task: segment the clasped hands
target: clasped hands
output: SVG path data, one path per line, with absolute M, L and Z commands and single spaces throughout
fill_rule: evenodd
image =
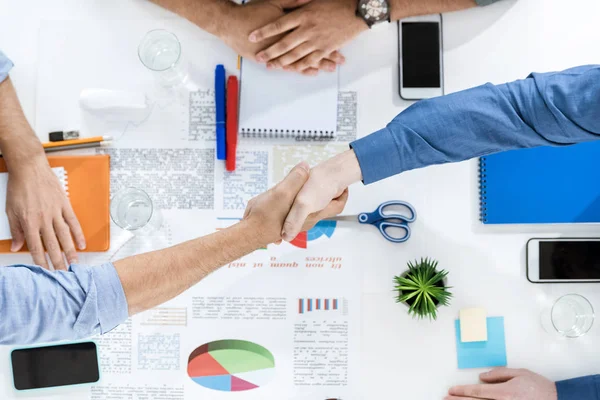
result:
M 358 162 L 353 150 L 348 150 L 310 169 L 305 162 L 296 165 L 285 179 L 268 191 L 250 200 L 243 218 L 253 220 L 258 231 L 257 235 L 261 237 L 261 245 L 280 242 L 282 240 L 291 241 L 302 231 L 310 229 L 320 220 L 332 217 L 342 212 L 348 197 L 348 186 L 362 178 Z
M 246 4 L 238 5 L 231 3 L 227 21 L 221 29 L 220 37 L 240 55 L 264 63 L 271 69 L 282 69 L 315 76 L 319 71 L 335 71 L 336 66 L 345 62 L 344 56 L 338 51 L 343 45 L 368 28 L 365 22 L 355 15 L 357 0 L 254 0 Z

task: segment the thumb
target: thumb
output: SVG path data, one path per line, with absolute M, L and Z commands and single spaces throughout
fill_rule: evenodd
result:
M 522 369 L 515 369 L 507 368 L 501 367 L 503 368 L 496 368 L 488 372 L 480 374 L 480 378 L 483 382 L 490 383 L 500 383 L 508 381 L 516 377 L 525 375 L 529 374 L 529 371 Z
M 310 172 L 310 168 L 306 162 L 301 162 L 294 167 L 286 177 L 286 178 L 276 185 L 274 189 L 283 193 L 287 202 L 292 203 L 297 195 L 309 178 Z
M 25 237 L 19 221 L 16 217 L 12 216 L 9 214 L 8 218 L 9 222 L 10 230 L 12 238 L 11 248 L 10 251 L 15 252 L 19 251 L 23 246 L 25 242 Z

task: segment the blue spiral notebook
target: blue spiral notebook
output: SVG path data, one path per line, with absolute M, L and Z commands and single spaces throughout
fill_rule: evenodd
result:
M 530 224 L 553 223 L 600 223 L 600 141 L 561 147 L 543 147 L 510 151 L 483 157 L 479 159 L 480 181 L 480 219 L 485 224 Z

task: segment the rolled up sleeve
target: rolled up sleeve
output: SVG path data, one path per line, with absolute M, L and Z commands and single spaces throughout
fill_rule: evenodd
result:
M 49 271 L 37 266 L 17 265 L 0 268 L 0 344 L 25 344 L 63 340 L 77 340 L 97 334 L 106 333 L 128 318 L 128 308 L 124 292 L 118 275 L 112 263 L 108 263 L 97 267 L 91 267 L 73 264 L 68 271 Z
M 11 70 L 14 64 L 12 62 L 1 50 L 0 53 L 0 83 L 4 81 L 8 76 L 9 71 Z

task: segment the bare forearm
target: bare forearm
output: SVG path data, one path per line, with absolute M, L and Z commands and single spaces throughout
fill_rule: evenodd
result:
M 35 158 L 45 156 L 40 142 L 25 117 L 14 88 L 10 79 L 7 79 L 0 84 L 0 149 L 8 167 L 9 171 L 18 164 L 30 161 Z
M 411 0 L 390 0 L 391 14 L 391 20 L 393 21 L 413 16 L 442 13 L 461 10 L 477 6 L 475 0 L 421 0 L 417 1 Z
M 247 219 L 232 227 L 204 237 L 186 242 L 176 246 L 162 250 L 130 257 L 114 263 L 126 296 L 130 315 L 135 314 L 158 305 L 175 297 L 195 284 L 217 269 L 267 244 L 254 224 Z
M 204 30 L 216 36 L 220 36 L 222 29 L 227 26 L 226 18 L 231 8 L 237 6 L 229 0 L 149 0 L 154 3 L 163 7 L 187 19 Z

